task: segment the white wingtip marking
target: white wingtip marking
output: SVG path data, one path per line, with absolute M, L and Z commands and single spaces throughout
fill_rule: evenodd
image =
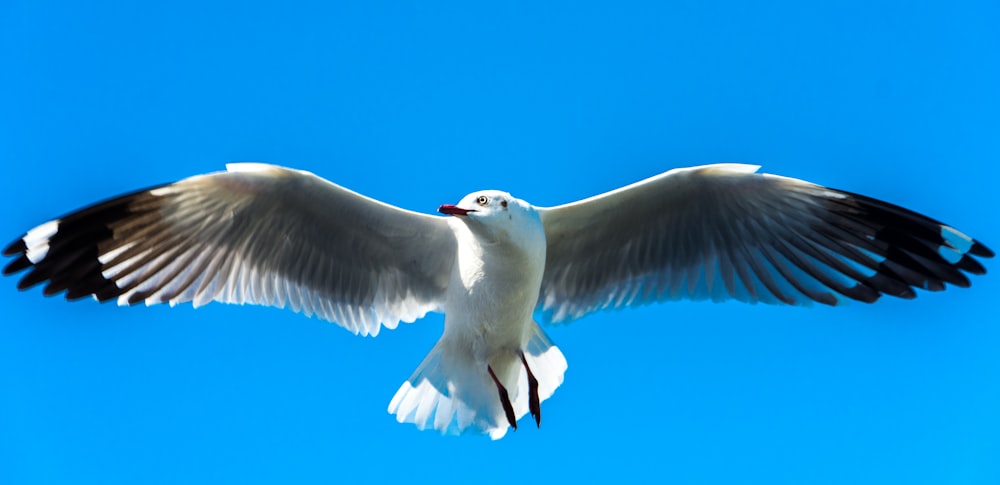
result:
M 36 264 L 43 260 L 46 256 L 49 249 L 48 241 L 34 246 L 29 246 L 25 254 L 27 258 L 32 264 Z
M 938 254 L 949 263 L 954 264 L 959 262 L 962 258 L 971 248 L 973 244 L 973 239 L 949 226 L 941 225 L 941 235 L 946 244 L 941 245 L 938 249 Z
M 44 259 L 47 254 L 49 254 L 49 243 L 41 244 L 40 245 L 28 248 L 28 251 L 23 254 L 28 257 L 28 261 L 31 261 L 31 264 L 38 264 L 38 262 Z
M 951 227 L 943 225 L 941 227 L 941 236 L 947 243 L 960 252 L 964 254 L 970 250 L 973 244 L 973 239 Z
M 40 225 L 31 230 L 24 236 L 23 240 L 26 246 L 30 248 L 41 243 L 47 243 L 50 238 L 57 232 L 60 220 L 56 219 Z
M 36 264 L 45 258 L 49 249 L 49 239 L 56 234 L 58 230 L 60 220 L 56 219 L 40 225 L 29 231 L 22 239 L 27 250 L 25 255 L 31 263 Z

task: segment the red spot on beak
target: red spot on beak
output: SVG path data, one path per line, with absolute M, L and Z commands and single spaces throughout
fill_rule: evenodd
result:
M 477 212 L 474 210 L 465 209 L 449 204 L 444 204 L 439 207 L 438 212 L 449 215 L 464 216 L 471 212 Z

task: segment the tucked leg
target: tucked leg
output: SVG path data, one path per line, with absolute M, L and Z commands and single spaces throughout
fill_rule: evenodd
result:
M 536 422 L 536 426 L 540 427 L 541 416 L 540 409 L 540 403 L 538 387 L 538 382 L 527 363 L 526 359 L 523 352 L 519 354 L 527 374 L 529 389 L 529 409 Z
M 497 387 L 500 400 L 505 412 L 506 417 L 509 424 L 516 432 L 517 429 L 516 418 L 508 392 L 498 379 L 492 368 L 488 364 L 487 368 L 490 375 Z

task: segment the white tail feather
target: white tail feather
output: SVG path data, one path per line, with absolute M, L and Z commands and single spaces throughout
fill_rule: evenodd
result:
M 484 363 L 477 364 L 471 356 L 450 351 L 439 341 L 409 379 L 403 383 L 390 402 L 388 410 L 401 423 L 412 423 L 422 430 L 430 428 L 445 434 L 459 434 L 474 432 L 489 434 L 492 439 L 499 439 L 505 435 L 509 427 L 494 383 L 489 376 Z M 532 334 L 523 351 L 527 362 L 537 380 L 540 402 L 548 399 L 562 382 L 567 363 L 563 355 L 537 324 L 532 323 Z M 517 356 L 511 364 L 517 369 L 516 388 L 507 386 L 517 420 L 529 412 L 529 396 L 527 375 Z

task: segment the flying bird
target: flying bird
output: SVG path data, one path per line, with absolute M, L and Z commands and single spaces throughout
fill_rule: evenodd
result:
M 732 300 L 794 305 L 874 302 L 884 294 L 912 299 L 917 288 L 932 291 L 971 284 L 966 274 L 986 273 L 978 259 L 995 256 L 986 246 L 954 228 L 890 203 L 792 178 L 758 173 L 759 165 L 721 164 L 675 169 L 601 195 L 555 207 L 538 207 L 498 190 L 477 191 L 438 209 L 442 216 L 412 212 L 371 199 L 303 171 L 257 163 L 227 164 L 227 171 L 195 176 L 100 202 L 35 227 L 4 249 L 3 255 L 15 257 L 3 270 L 5 276 L 27 270 L 17 285 L 20 290 L 44 283 L 44 295 L 63 293 L 69 301 L 88 296 L 122 305 L 190 302 L 196 307 L 213 301 L 287 308 L 333 322 L 357 334 L 372 336 L 435 311 L 445 313 L 444 334 L 392 398 L 388 410 L 399 421 L 447 434 L 482 433 L 498 439 L 529 413 L 537 426 L 541 423 L 541 405 L 563 381 L 567 361 L 538 323 L 568 322 L 595 311 L 680 299 Z

